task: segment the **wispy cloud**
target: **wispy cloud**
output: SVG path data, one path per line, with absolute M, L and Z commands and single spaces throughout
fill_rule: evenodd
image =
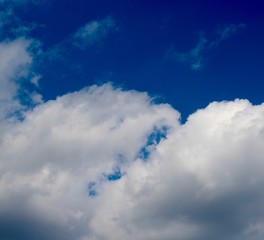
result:
M 107 17 L 100 20 L 94 20 L 90 22 L 87 23 L 79 29 L 77 31 L 73 36 L 73 44 L 77 47 L 82 49 L 95 44 L 102 41 L 104 39 L 111 33 L 117 30 L 117 28 L 116 21 L 110 16 Z
M 1 11 L 0 14 L 0 39 L 4 40 L 5 39 L 13 39 L 19 37 L 23 37 L 30 36 L 30 33 L 34 30 L 40 27 L 41 27 L 41 25 L 34 22 L 26 22 L 21 19 L 16 15 L 16 11 L 15 2 L 13 1 L 7 2 L 3 1 L 5 2 L 0 2 Z M 26 4 L 23 0 L 20 4 Z
M 89 47 L 98 47 L 103 41 L 107 39 L 112 32 L 118 31 L 118 27 L 114 18 L 110 16 L 106 16 L 105 18 L 90 21 L 83 26 L 79 28 L 64 39 L 54 45 L 46 51 L 42 53 L 42 58 L 41 62 L 45 61 L 45 64 L 52 64 L 57 61 L 59 62 L 63 62 L 68 58 L 68 53 L 77 49 L 82 51 L 89 50 Z
M 218 46 L 223 40 L 227 39 L 238 31 L 244 29 L 246 26 L 246 24 L 241 24 L 243 23 L 239 24 L 233 24 L 225 25 L 216 29 L 216 38 L 211 40 L 209 48 L 212 48 Z
M 214 30 L 212 37 L 207 36 L 204 32 L 200 32 L 199 37 L 199 39 L 196 46 L 192 49 L 188 51 L 184 52 L 179 52 L 174 48 L 176 47 L 171 47 L 167 54 L 177 61 L 181 63 L 188 64 L 191 68 L 193 70 L 198 70 L 202 68 L 204 64 L 204 60 L 206 57 L 206 52 L 212 50 L 212 49 L 217 47 L 223 41 L 227 39 L 240 30 L 241 30 L 247 26 L 244 24 L 231 24 L 229 25 L 221 26 Z

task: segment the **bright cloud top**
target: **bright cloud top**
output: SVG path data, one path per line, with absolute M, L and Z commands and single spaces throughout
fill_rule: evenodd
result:
M 16 120 L 16 117 L 2 118 L 0 125 L 1 134 L 0 145 L 1 158 L 0 199 L 0 236 L 6 239 L 37 239 L 75 239 L 126 239 L 150 240 L 189 239 L 228 239 L 263 239 L 264 227 L 262 205 L 264 198 L 262 191 L 263 182 L 264 105 L 254 106 L 246 100 L 237 100 L 229 102 L 215 102 L 191 115 L 186 123 L 181 125 L 179 121 L 179 113 L 167 104 L 156 104 L 147 94 L 134 91 L 124 91 L 107 84 L 100 86 L 95 86 L 59 97 L 55 100 L 42 103 L 32 109 L 23 112 L 24 120 Z M 19 39 L 9 43 L 2 43 L 1 48 L 10 58 L 1 58 L 1 85 L 6 86 L 0 96 L 11 102 L 18 86 L 12 79 L 27 70 L 31 60 L 26 41 Z M 8 64 L 8 59 L 13 59 L 18 53 L 18 62 L 12 61 L 12 65 Z M 18 52 L 13 49 L 23 49 Z

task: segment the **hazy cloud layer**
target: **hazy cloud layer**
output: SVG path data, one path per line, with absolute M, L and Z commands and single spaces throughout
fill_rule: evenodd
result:
M 199 39 L 196 46 L 192 49 L 189 51 L 183 52 L 179 52 L 173 47 L 169 50 L 167 54 L 180 63 L 188 64 L 192 70 L 198 70 L 202 68 L 204 64 L 204 58 L 206 58 L 206 53 L 216 47 L 223 41 L 227 39 L 237 32 L 238 31 L 246 27 L 246 25 L 244 24 L 230 24 L 220 27 L 219 27 L 213 32 L 213 36 L 209 37 L 203 32 L 202 31 L 199 35 Z

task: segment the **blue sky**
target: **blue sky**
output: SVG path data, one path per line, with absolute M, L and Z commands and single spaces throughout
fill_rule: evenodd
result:
M 15 4 L 13 8 L 14 15 L 22 21 L 17 24 L 34 25 L 27 35 L 41 42 L 43 54 L 38 55 L 35 64 L 36 70 L 42 77 L 40 82 L 41 92 L 45 100 L 57 98 L 56 96 L 94 84 L 100 84 L 110 81 L 127 89 L 135 89 L 141 91 L 145 91 L 154 96 L 160 96 L 160 101 L 168 102 L 181 112 L 184 118 L 198 109 L 204 107 L 211 101 L 232 100 L 236 98 L 245 98 L 255 103 L 262 102 L 262 86 L 263 72 L 261 68 L 263 51 L 263 20 L 261 8 L 258 2 L 244 3 L 236 1 L 229 2 L 205 1 L 143 1 L 114 1 L 110 3 L 103 1 L 65 1 L 30 1 L 27 5 Z M 112 21 L 113 26 L 105 30 L 104 36 L 99 35 L 97 39 L 81 48 L 76 47 L 71 41 L 73 36 L 81 27 L 94 21 L 100 22 L 107 18 Z M 200 43 L 200 48 L 195 56 L 190 56 Z M 229 30 L 224 38 L 220 34 Z M 181 59 L 184 54 L 188 55 L 185 60 Z M 203 46 L 202 39 L 206 41 Z M 11 21 L 9 28 L 13 26 Z M 213 42 L 217 43 L 210 47 Z
M 263 206 L 264 130 L 264 115 L 263 92 L 264 19 L 261 1 L 196 1 L 192 0 L 141 1 L 39 0 L 0 0 L 0 239 L 9 240 L 113 240 L 117 239 L 132 240 L 262 240 L 264 236 Z

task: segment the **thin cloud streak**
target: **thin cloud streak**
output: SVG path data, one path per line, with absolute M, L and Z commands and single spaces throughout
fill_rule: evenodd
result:
M 244 29 L 246 26 L 246 24 L 230 24 L 222 27 L 218 27 L 214 32 L 214 37 L 208 38 L 204 32 L 199 33 L 199 39 L 197 44 L 196 47 L 186 52 L 179 52 L 173 47 L 167 52 L 167 56 L 171 57 L 178 62 L 181 63 L 189 65 L 192 70 L 199 70 L 203 68 L 206 57 L 207 52 L 210 51 L 215 48 L 218 47 L 221 42 L 228 39 L 229 38 L 234 34 L 240 30 Z
M 104 39 L 110 34 L 118 29 L 116 23 L 116 21 L 110 16 L 109 16 L 99 20 L 94 20 L 85 24 L 84 26 L 77 30 L 77 31 L 73 36 L 73 45 L 81 49 L 85 49 L 88 46 L 90 46 L 102 41 Z

